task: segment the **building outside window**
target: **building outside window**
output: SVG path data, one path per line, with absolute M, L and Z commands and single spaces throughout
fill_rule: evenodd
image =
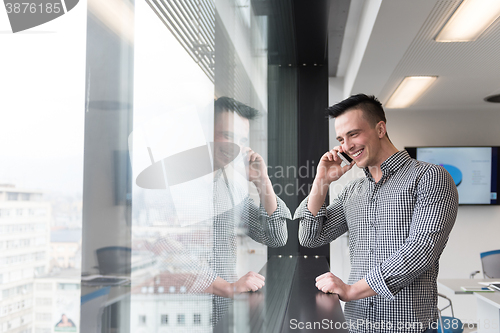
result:
M 50 328 L 36 328 L 35 331 L 35 333 L 52 333 L 52 329 Z
M 18 193 L 14 192 L 9 192 L 7 195 L 7 197 L 9 201 L 13 201 L 18 200 Z
M 58 289 L 63 290 L 76 290 L 80 289 L 80 285 L 79 284 L 65 283 L 58 283 Z
M 85 51 L 87 10 L 86 3 L 80 3 L 72 10 L 73 20 L 43 28 L 52 32 L 50 38 L 35 33 L 23 41 L 19 38 L 10 38 L 5 47 L 16 52 L 8 52 L 2 60 L 9 62 L 21 60 L 14 53 L 25 54 L 24 48 L 30 49 L 39 42 L 47 46 L 37 57 L 26 89 L 47 98 L 23 99 L 17 94 L 21 92 L 15 85 L 10 86 L 9 93 L 0 102 L 0 110 L 10 110 L 1 114 L 2 134 L 10 138 L 9 142 L 3 140 L 0 155 L 0 225 L 0 310 L 0 323 L 0 332 L 27 333 L 49 333 L 60 330 L 62 325 L 56 328 L 63 313 L 75 325 L 71 328 L 65 323 L 65 332 L 79 332 L 80 300 L 80 289 L 70 290 L 59 290 L 56 285 L 64 275 L 61 269 L 53 270 L 51 251 L 50 233 L 68 228 L 81 228 L 81 213 L 83 185 L 83 146 L 84 113 Z M 56 71 L 42 83 L 35 68 L 54 68 L 54 53 L 63 53 L 64 71 Z M 5 68 L 2 61 L 2 78 L 12 82 L 19 74 Z M 55 89 L 64 89 L 65 99 L 59 99 L 51 93 Z M 81 274 L 78 270 L 70 279 L 63 278 L 79 285 Z M 0 31 L 6 31 L 7 18 L 0 20 Z M 73 266 L 77 266 L 78 259 Z

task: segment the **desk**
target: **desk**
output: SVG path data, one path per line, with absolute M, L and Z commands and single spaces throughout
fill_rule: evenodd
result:
M 500 292 L 496 291 L 495 293 L 474 293 L 477 300 L 478 326 L 478 333 L 489 332 L 500 332 Z
M 442 287 L 447 289 L 454 294 L 465 294 L 472 295 L 472 293 L 463 291 L 461 288 L 463 286 L 484 286 L 479 284 L 479 282 L 483 282 L 494 281 L 490 279 L 439 279 L 438 284 Z
M 465 322 L 473 322 L 477 323 L 477 333 L 490 332 L 500 332 L 500 292 L 488 293 L 466 293 L 460 288 L 463 286 L 472 286 L 479 285 L 478 282 L 491 282 L 497 280 L 485 279 L 440 279 L 438 282 L 440 287 L 444 290 L 459 296 L 453 298 L 454 306 L 455 309 L 455 300 L 460 300 L 477 306 L 475 311 L 476 318 L 473 317 L 475 313 L 462 313 L 455 310 L 455 316 Z
M 341 326 L 345 321 L 337 294 L 324 294 L 315 287 L 315 278 L 320 275 L 330 270 L 325 257 L 284 257 L 272 257 L 259 273 L 266 277 L 266 285 L 258 292 L 242 294 L 234 298 L 235 305 L 219 322 L 215 328 L 213 333 L 232 332 L 278 332 L 285 333 L 298 331 L 303 332 L 317 332 L 325 329 L 336 332 L 349 332 Z M 316 326 L 306 330 L 307 324 Z M 238 313 L 233 309 L 240 309 Z

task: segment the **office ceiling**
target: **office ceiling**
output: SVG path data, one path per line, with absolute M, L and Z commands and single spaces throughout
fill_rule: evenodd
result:
M 377 95 L 384 104 L 405 76 L 418 75 L 438 75 L 438 79 L 408 110 L 469 110 L 475 112 L 485 110 L 500 109 L 500 104 L 485 103 L 484 98 L 491 95 L 500 93 L 500 19 L 495 22 L 477 41 L 462 43 L 436 43 L 434 38 L 446 21 L 460 4 L 462 0 L 375 0 L 352 0 L 349 15 L 338 70 L 339 74 L 345 73 L 344 93 L 348 95 L 362 92 Z M 329 61 L 334 64 L 333 59 L 329 55 Z

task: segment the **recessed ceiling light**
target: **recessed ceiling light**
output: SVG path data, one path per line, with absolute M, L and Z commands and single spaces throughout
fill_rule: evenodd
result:
M 408 76 L 410 77 L 405 77 L 398 87 L 396 89 L 386 104 L 386 108 L 405 108 L 409 106 L 415 102 L 430 86 L 437 78 L 437 76 Z
M 460 42 L 475 41 L 500 15 L 500 0 L 464 0 L 439 33 L 435 39 L 438 42 Z

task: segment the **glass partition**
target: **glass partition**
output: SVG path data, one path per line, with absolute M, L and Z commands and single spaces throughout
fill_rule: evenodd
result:
M 300 77 L 295 52 L 293 2 L 260 0 L 81 0 L 69 14 L 45 26 L 1 39 L 6 49 L 1 65 L 3 97 L 0 101 L 1 117 L 0 192 L 0 332 L 96 332 L 247 331 L 250 321 L 246 292 L 260 288 L 264 282 L 259 273 L 272 255 L 298 253 L 297 227 L 290 220 L 304 185 L 298 180 L 298 85 Z M 277 266 L 262 272 L 279 272 Z M 0 29 L 8 29 L 0 20 Z M 288 279 L 281 290 L 292 283 Z M 26 80 L 24 71 L 32 73 Z
M 283 202 L 274 216 L 277 205 L 275 197 L 268 210 L 260 202 L 259 190 L 267 188 L 257 173 L 266 171 L 267 151 L 267 21 L 265 16 L 255 17 L 248 4 L 228 1 L 172 2 L 149 1 L 135 3 L 134 104 L 133 131 L 128 139 L 132 162 L 132 270 L 135 262 L 152 262 L 152 264 L 132 272 L 131 330 L 139 332 L 153 328 L 159 332 L 174 328 L 181 330 L 210 331 L 233 306 L 231 298 L 243 288 L 241 279 L 249 272 L 258 272 L 267 260 L 266 245 L 283 246 L 286 242 L 285 217 L 290 217 Z M 274 232 L 266 231 L 269 215 L 276 219 Z

